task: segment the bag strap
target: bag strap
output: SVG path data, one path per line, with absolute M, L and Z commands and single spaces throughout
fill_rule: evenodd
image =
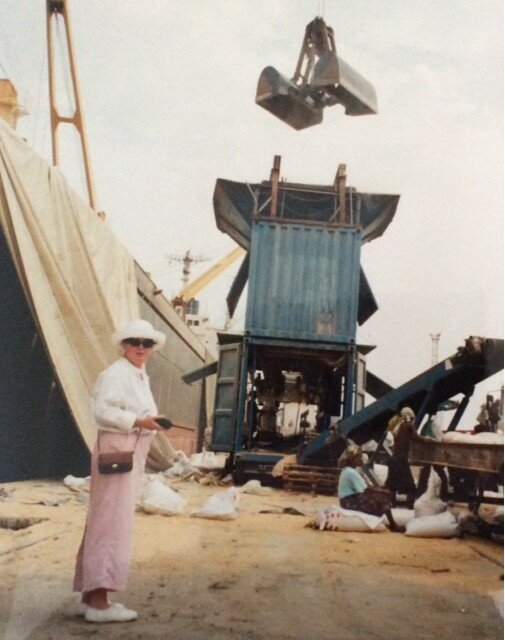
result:
M 133 451 L 135 451 L 137 444 L 138 444 L 142 429 L 142 427 L 139 427 L 138 430 L 138 434 L 136 439 L 135 444 Z M 101 430 L 99 428 L 97 438 L 97 450 L 99 454 L 100 452 L 100 434 Z

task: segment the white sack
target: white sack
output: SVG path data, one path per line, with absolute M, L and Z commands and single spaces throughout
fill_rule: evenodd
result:
M 366 453 L 373 453 L 376 449 L 378 444 L 376 440 L 372 439 L 370 439 L 361 445 L 361 450 Z
M 89 490 L 90 475 L 84 478 L 75 477 L 72 475 L 67 475 L 63 480 L 64 485 L 70 489 L 74 491 Z
M 385 465 L 374 463 L 373 466 L 373 472 L 379 482 L 380 486 L 383 488 L 386 482 L 388 473 L 388 469 L 387 465 Z
M 398 526 L 402 527 L 406 527 L 407 523 L 415 517 L 415 513 L 413 509 L 397 508 L 393 508 L 391 511 L 394 519 Z
M 440 499 L 441 480 L 437 473 L 431 468 L 426 492 L 423 494 L 415 501 L 414 506 L 415 517 L 417 518 L 435 515 L 443 512 L 447 510 L 447 503 L 446 503 Z
M 169 477 L 176 477 L 191 474 L 196 470 L 188 460 L 180 460 L 175 462 L 172 467 L 163 472 L 164 476 Z
M 214 452 L 204 450 L 200 453 L 192 454 L 190 461 L 192 466 L 201 470 L 208 471 L 216 469 L 223 469 L 225 462 L 225 456 L 217 457 Z
M 503 518 L 504 516 L 504 507 L 502 506 L 497 506 L 493 514 L 493 519 Z
M 266 487 L 262 486 L 260 480 L 250 480 L 242 486 L 241 490 L 243 493 L 255 495 L 267 495 L 273 492 L 271 487 Z
M 230 520 L 236 518 L 239 498 L 239 490 L 235 487 L 230 487 L 228 490 L 215 494 L 205 502 L 203 506 L 198 510 L 192 512 L 190 517 L 196 517 L 221 520 Z
M 374 532 L 384 531 L 386 528 L 383 522 L 383 518 L 356 511 L 344 509 L 336 505 L 331 505 L 317 513 L 315 520 L 318 530 L 366 532 Z
M 456 517 L 451 512 L 447 511 L 436 515 L 414 518 L 407 523 L 405 535 L 415 537 L 438 538 L 449 538 L 459 535 L 459 529 Z
M 141 505 L 146 513 L 169 516 L 181 513 L 186 505 L 186 501 L 175 491 L 169 487 L 157 478 L 147 482 L 142 492 Z
M 443 442 L 454 442 L 478 444 L 503 444 L 504 442 L 503 433 L 484 432 L 476 434 L 471 434 L 455 431 L 453 431 L 444 433 L 443 438 Z

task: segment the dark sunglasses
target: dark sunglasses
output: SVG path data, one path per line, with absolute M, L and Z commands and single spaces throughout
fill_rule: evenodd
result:
M 154 340 L 150 339 L 129 338 L 124 340 L 124 342 L 130 345 L 135 347 L 139 347 L 142 346 L 143 348 L 150 349 L 156 344 Z

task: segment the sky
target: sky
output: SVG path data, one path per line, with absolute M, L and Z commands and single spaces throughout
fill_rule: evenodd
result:
M 111 228 L 170 299 L 181 287 L 181 263 L 174 259 L 188 251 L 205 260 L 192 266 L 195 277 L 234 248 L 233 241 L 217 230 L 211 202 L 216 178 L 253 182 L 268 179 L 274 155 L 282 155 L 281 174 L 288 181 L 330 185 L 340 162 L 347 165 L 348 184 L 363 192 L 401 194 L 397 215 L 382 237 L 362 247 L 362 263 L 380 309 L 360 330 L 360 339 L 378 346 L 368 357 L 368 368 L 395 387 L 431 366 L 432 334 L 440 332 L 439 359 L 453 354 L 469 335 L 503 338 L 503 9 L 501 0 L 422 0 L 318 0 L 149 0 L 67 0 L 75 48 L 83 109 L 99 209 L 105 211 Z M 255 104 L 256 83 L 262 69 L 270 64 L 289 78 L 294 73 L 306 24 L 320 13 L 334 30 L 338 54 L 376 87 L 380 112 L 374 116 L 349 117 L 339 105 L 325 110 L 323 124 L 297 132 Z M 39 154 L 50 159 L 44 0 L 1 0 L 0 72 L 14 82 L 30 113 L 20 120 L 18 129 Z M 212 326 L 221 326 L 226 317 L 224 301 L 238 264 L 210 284 L 199 297 Z M 62 170 L 79 192 L 83 183 L 69 133 Z M 478 386 L 468 413 L 475 416 L 485 394 L 502 386 L 501 373 Z M 234 329 L 242 328 L 244 298 L 236 313 Z M 64 81 L 58 95 L 62 113 L 67 105 Z

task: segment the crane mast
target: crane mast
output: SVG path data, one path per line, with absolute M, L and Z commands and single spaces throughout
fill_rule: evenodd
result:
M 75 127 L 79 135 L 89 203 L 92 209 L 96 210 L 96 198 L 90 163 L 89 152 L 84 123 L 84 117 L 81 105 L 80 93 L 75 62 L 73 42 L 67 8 L 67 0 L 46 0 L 46 16 L 48 64 L 50 113 L 51 129 L 52 153 L 53 165 L 60 166 L 60 154 L 58 130 L 60 124 L 70 124 Z M 65 40 L 68 56 L 72 85 L 74 113 L 70 115 L 61 115 L 57 103 L 57 95 L 55 61 L 55 32 L 62 23 L 65 33 Z

